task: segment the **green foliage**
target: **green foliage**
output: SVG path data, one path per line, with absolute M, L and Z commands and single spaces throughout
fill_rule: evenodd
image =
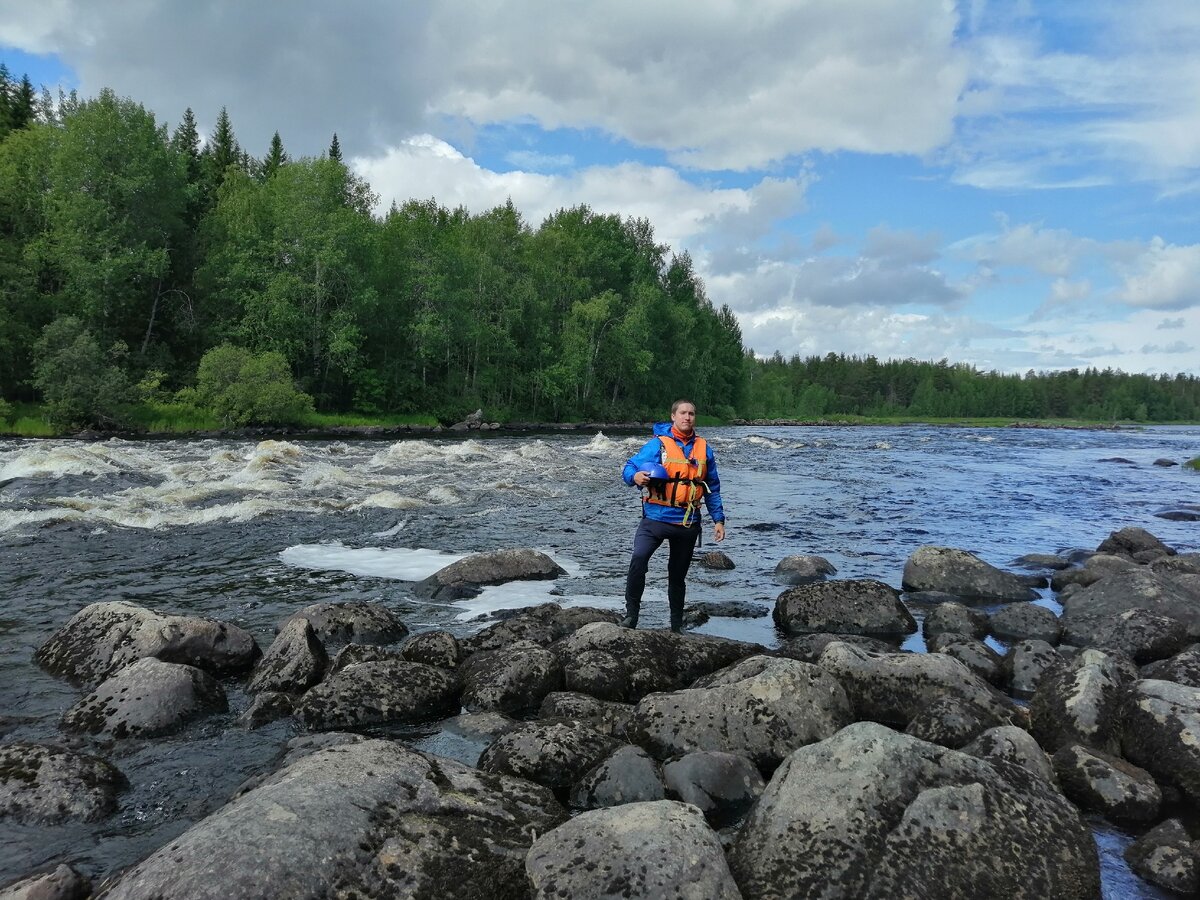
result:
M 227 425 L 242 426 L 254 424 L 295 424 L 313 412 L 312 397 L 295 389 L 287 363 L 282 355 L 273 351 L 254 353 L 241 347 L 224 344 L 205 354 L 199 365 L 194 395 L 202 406 L 210 410 Z M 181 392 L 180 402 L 188 403 L 194 394 Z
M 78 318 L 67 316 L 56 320 L 45 328 L 34 349 L 35 366 L 34 383 L 42 393 L 50 424 L 67 429 L 90 426 L 112 429 L 126 424 L 129 404 L 133 401 L 133 392 L 124 373 L 117 363 L 128 352 L 122 343 L 115 344 L 106 353 Z
M 1186 466 L 1194 470 L 1200 471 L 1200 457 L 1195 458 L 1190 460 L 1185 463 L 1185 467 Z
M 0 425 L 13 417 L 13 410 L 12 405 L 0 397 Z

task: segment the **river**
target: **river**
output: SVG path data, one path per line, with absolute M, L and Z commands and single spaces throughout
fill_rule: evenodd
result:
M 31 653 L 79 608 L 98 600 L 123 599 L 164 611 L 212 616 L 247 628 L 266 648 L 278 622 L 303 605 L 319 601 L 372 600 L 389 605 L 415 630 L 442 626 L 463 635 L 481 627 L 470 620 L 489 610 L 547 601 L 619 608 L 629 548 L 639 512 L 637 493 L 619 481 L 620 466 L 643 442 L 645 435 L 570 432 L 544 435 L 451 437 L 378 441 L 0 441 L 0 741 L 68 742 L 56 723 L 80 692 L 32 665 Z M 770 576 L 779 558 L 800 552 L 823 555 L 846 577 L 874 577 L 898 587 L 906 556 L 923 543 L 961 547 L 1002 568 L 1024 553 L 1092 549 L 1116 527 L 1141 525 L 1181 551 L 1200 549 L 1200 523 L 1163 520 L 1155 511 L 1198 499 L 1200 472 L 1152 464 L 1160 457 L 1182 462 L 1200 454 L 1200 427 L 1162 427 L 1116 431 L 903 427 L 716 428 L 703 431 L 716 452 L 730 527 L 723 548 L 737 564 L 733 571 L 692 570 L 688 600 L 758 600 L 766 609 L 782 589 Z M 0 845 L 0 883 L 48 860 L 67 859 L 94 877 L 134 862 L 222 804 L 243 780 L 269 768 L 295 728 L 285 721 L 248 733 L 232 723 L 250 700 L 237 684 L 227 684 L 231 712 L 203 720 L 170 737 L 99 748 L 132 782 L 116 815 L 100 824 L 41 828 L 7 824 Z M 413 599 L 410 584 L 463 554 L 506 547 L 534 547 L 550 553 L 569 573 L 557 581 L 492 588 L 470 601 L 444 606 Z M 1126 872 L 1118 854 L 1130 835 L 1096 821 L 1104 862 L 1105 894 L 1159 896 Z M 769 619 L 712 619 L 697 631 L 778 645 L 780 638 Z M 653 562 L 642 615 L 645 626 L 665 623 L 665 549 Z M 431 746 L 428 731 L 408 735 L 419 746 Z M 905 646 L 924 649 L 918 635 Z

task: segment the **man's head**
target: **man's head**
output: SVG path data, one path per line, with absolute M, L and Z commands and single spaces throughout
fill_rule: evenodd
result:
M 674 428 L 683 434 L 690 434 L 694 429 L 696 413 L 695 405 L 690 400 L 680 399 L 673 403 L 671 409 L 671 421 Z

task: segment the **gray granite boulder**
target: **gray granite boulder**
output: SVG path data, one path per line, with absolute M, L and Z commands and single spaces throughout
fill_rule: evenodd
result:
M 507 549 L 473 554 L 447 566 L 417 584 L 413 592 L 418 596 L 450 602 L 478 594 L 484 586 L 519 581 L 555 579 L 567 573 L 544 552 L 527 549 Z
M 657 763 L 642 749 L 631 745 L 623 745 L 618 747 L 595 767 L 585 774 L 572 790 L 570 805 L 577 809 L 595 809 L 631 803 L 661 800 L 666 796 L 661 772 Z
M 398 648 L 369 644 L 350 643 L 341 647 L 334 656 L 328 668 L 326 678 L 350 666 L 365 662 L 376 662 L 390 660 L 401 660 L 405 658 Z
M 591 770 L 602 762 L 619 744 L 615 739 L 579 722 L 524 723 L 500 736 L 483 752 L 478 765 L 482 771 L 524 778 L 551 789 L 562 800 L 569 798 L 572 788 Z
M 1150 571 L 1169 577 L 1184 574 L 1200 575 L 1200 552 L 1192 552 L 1157 559 L 1149 564 Z
M 568 691 L 590 695 L 601 700 L 613 699 L 618 701 L 630 695 L 629 672 L 625 660 L 605 650 L 595 649 L 583 651 L 569 660 L 569 664 L 564 674 L 564 685 Z
M 614 624 L 622 617 L 614 611 L 583 607 L 564 608 L 554 603 L 545 603 L 537 606 L 515 611 L 512 615 L 467 638 L 462 642 L 464 652 L 468 654 L 486 650 L 494 650 L 518 641 L 530 641 L 541 646 L 547 646 L 575 632 L 588 624 L 600 622 Z
M 391 659 L 352 665 L 337 672 L 307 692 L 296 707 L 295 716 L 306 728 L 317 730 L 343 729 L 383 723 L 413 723 L 445 717 L 459 711 L 459 683 L 453 674 L 439 668 L 402 660 Z
M 768 602 L 732 600 L 728 601 L 707 601 L 690 604 L 685 610 L 685 623 L 689 609 L 708 618 L 732 618 L 743 619 L 762 618 L 770 615 L 772 607 Z
M 1177 620 L 1138 607 L 1124 612 L 1107 615 L 1079 615 L 1071 617 L 1064 639 L 1072 645 L 1096 647 L 1118 652 L 1142 664 L 1170 657 L 1180 652 L 1191 643 L 1187 628 Z
M 646 695 L 636 706 L 628 727 L 629 738 L 662 760 L 699 750 L 733 752 L 749 758 L 764 771 L 770 771 L 795 748 L 828 737 L 853 720 L 851 707 L 844 690 L 835 678 L 816 666 L 793 660 L 754 656 L 699 682 L 692 689 Z
M 781 560 L 775 568 L 773 574 L 776 581 L 786 585 L 800 585 L 822 580 L 828 576 L 836 574 L 837 570 L 830 562 L 821 556 L 811 555 L 790 555 Z
M 301 693 L 320 681 L 329 665 L 329 658 L 322 643 L 306 619 L 294 619 L 280 631 L 253 671 L 247 687 L 250 692 L 271 691 Z
M 1046 672 L 1056 667 L 1065 665 L 1064 659 L 1049 643 L 1039 640 L 1023 640 L 1012 645 L 1003 659 L 1003 676 L 1013 696 L 1024 699 L 1032 697 Z
M 906 562 L 902 578 L 903 589 L 907 591 L 940 591 L 964 597 L 998 600 L 1028 600 L 1036 598 L 1036 593 L 1018 576 L 990 565 L 968 551 L 944 547 L 924 546 L 913 552 Z
M 1144 665 L 1140 670 L 1143 678 L 1175 682 L 1192 687 L 1200 688 L 1200 644 L 1193 644 L 1172 657 Z
M 1097 548 L 1097 552 L 1130 555 L 1140 552 L 1150 550 L 1159 551 L 1166 555 L 1174 555 L 1175 551 L 1149 532 L 1139 527 L 1127 527 L 1111 533 Z
M 580 721 L 603 733 L 624 738 L 627 724 L 634 707 L 630 704 L 606 701 L 585 694 L 572 692 L 553 692 L 545 697 L 538 712 L 538 719 L 559 718 Z
M 879 724 L 863 722 L 849 726 L 828 740 L 796 750 L 780 767 L 744 823 L 728 858 L 744 898 L 825 897 L 917 897 L 1096 898 L 1100 892 L 1099 866 L 1093 837 L 1073 807 L 1047 783 L 1012 766 L 1001 771 L 981 759 L 900 734 Z
M 297 619 L 307 620 L 317 635 L 326 643 L 390 644 L 398 641 L 408 635 L 408 628 L 398 616 L 382 604 L 359 601 L 338 603 L 328 602 L 312 604 L 303 608 L 279 624 L 280 631 L 286 629 L 290 623 Z
M 698 560 L 699 565 L 705 569 L 723 571 L 733 570 L 736 567 L 734 562 L 725 552 L 718 550 L 712 550 L 702 553 Z
M 1030 703 L 1030 730 L 1043 748 L 1052 753 L 1064 746 L 1076 743 L 1114 755 L 1119 753 L 1125 697 L 1137 673 L 1118 658 L 1096 650 L 1085 650 L 1074 659 L 1045 673 Z
M 422 663 L 450 670 L 456 669 L 463 660 L 464 652 L 460 642 L 454 635 L 442 630 L 433 630 L 414 635 L 401 646 L 401 657 L 409 661 Z
M 1124 858 L 1137 875 L 1154 885 L 1183 895 L 1193 895 L 1200 891 L 1200 846 L 1190 836 L 1179 819 L 1168 819 L 1134 841 L 1125 851 Z
M 939 634 L 948 633 L 956 633 L 980 639 L 988 634 L 988 616 L 983 611 L 971 608 L 959 602 L 952 601 L 936 605 L 925 614 L 922 624 L 922 632 L 927 641 Z
M 699 808 L 713 827 L 722 827 L 734 823 L 744 815 L 765 789 L 765 783 L 757 767 L 747 758 L 738 754 L 715 751 L 695 751 L 663 766 L 663 777 L 670 796 Z
M 1163 681 L 1141 680 L 1135 684 L 1129 694 L 1125 715 L 1122 748 L 1124 758 L 1149 771 L 1159 782 L 1176 786 L 1184 792 L 1192 803 L 1200 803 L 1200 689 Z
M 1017 766 L 1051 784 L 1056 784 L 1053 763 L 1029 732 L 1017 726 L 1007 725 L 991 728 L 983 732 L 962 748 L 963 752 L 995 764 Z
M 59 864 L 54 869 L 29 875 L 5 887 L 0 889 L 0 900 L 87 900 L 92 894 L 91 881 L 67 864 Z
M 1011 724 L 1011 714 L 997 715 L 994 709 L 986 709 L 962 697 L 943 696 L 934 700 L 926 707 L 917 713 L 905 728 L 905 734 L 936 744 L 954 749 L 959 749 L 987 730 Z
M 773 618 L 779 628 L 789 635 L 826 632 L 872 636 L 895 636 L 911 634 L 917 630 L 915 621 L 899 598 L 898 592 L 882 582 L 866 579 L 857 579 L 797 585 L 781 593 L 775 603 Z
M 777 655 L 798 660 L 802 662 L 816 663 L 827 646 L 834 642 L 845 642 L 874 653 L 884 653 L 897 652 L 897 645 L 877 639 L 860 635 L 840 635 L 826 632 L 813 634 L 799 635 L 786 641 L 775 651 Z
M 563 670 L 555 654 L 531 642 L 515 642 L 499 650 L 481 652 L 470 656 L 458 671 L 463 685 L 462 701 L 465 707 L 473 711 L 491 710 L 514 714 L 535 710 L 539 707 L 546 695 L 563 687 Z
M 1058 643 L 1062 635 L 1062 625 L 1058 617 L 1049 609 L 1030 603 L 1014 603 L 995 612 L 989 618 L 987 627 L 996 638 L 1008 642 L 1031 640 L 1040 640 L 1053 645 Z
M 256 695 L 250 705 L 238 718 L 238 724 L 249 730 L 260 728 L 274 721 L 292 716 L 295 708 L 296 697 L 289 693 L 273 691 L 265 691 Z
M 27 743 L 0 744 L 0 819 L 35 825 L 55 825 L 69 821 L 96 822 L 112 814 L 117 809 L 117 794 L 128 785 L 120 770 L 101 758 L 55 746 Z
M 151 737 L 170 733 L 189 721 L 209 713 L 227 710 L 226 696 L 219 683 L 209 674 L 193 666 L 170 663 L 149 656 L 133 663 L 111 676 L 73 706 L 62 716 L 61 725 L 65 730 L 103 736 L 107 738 Z
M 104 896 L 110 900 L 186 897 L 192 900 L 269 897 L 310 900 L 332 897 L 525 897 L 524 858 L 535 837 L 551 830 L 566 814 L 544 789 L 523 780 L 489 775 L 456 762 L 420 754 L 388 740 L 361 740 L 308 753 L 201 821 L 138 864 L 122 873 Z
M 630 804 L 580 814 L 537 840 L 526 857 L 526 868 L 535 900 L 562 898 L 581 900 L 622 897 L 662 900 L 742 900 L 731 874 L 720 841 L 698 810 L 684 803 L 664 800 L 655 802 Z
M 1109 576 L 1074 594 L 1064 603 L 1063 624 L 1068 631 L 1079 619 L 1091 619 L 1123 613 L 1135 608 L 1141 608 L 1155 614 L 1175 619 L 1184 624 L 1191 639 L 1200 638 L 1200 589 L 1188 580 L 1200 577 L 1187 575 L 1165 575 L 1140 567 L 1135 570 Z
M 1054 755 L 1052 761 L 1059 785 L 1065 795 L 1080 807 L 1101 813 L 1110 818 L 1138 822 L 1156 821 L 1162 800 L 1161 790 L 1148 772 L 1121 759 L 1077 744 L 1062 746 Z
M 1024 555 L 1014 560 L 1014 564 L 1024 568 L 1037 569 L 1057 570 L 1065 568 L 1070 565 L 1069 561 L 1062 556 L 1055 554 L 1033 553 Z
M 928 647 L 930 652 L 946 654 L 960 661 L 977 676 L 991 684 L 999 684 L 1003 682 L 1003 658 L 989 646 L 981 641 L 972 639 L 965 635 L 946 632 L 936 635 Z
M 153 657 L 168 662 L 195 666 L 215 675 L 222 676 L 248 671 L 262 653 L 250 634 L 238 627 L 206 618 L 190 616 L 164 615 L 124 601 L 93 603 L 77 613 L 34 653 L 34 661 L 50 673 L 65 678 L 75 684 L 92 687 L 127 665 L 140 659 Z

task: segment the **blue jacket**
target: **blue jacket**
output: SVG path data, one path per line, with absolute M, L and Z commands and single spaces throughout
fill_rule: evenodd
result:
M 672 436 L 671 422 L 655 423 L 653 431 L 655 437 L 650 440 L 632 457 L 625 464 L 622 475 L 626 485 L 635 486 L 633 478 L 643 464 L 662 463 L 662 446 L 659 436 Z M 711 444 L 707 445 L 705 480 L 708 490 L 705 495 L 705 504 L 713 521 L 719 523 L 725 520 L 720 492 L 720 483 L 715 458 Z M 643 503 L 643 514 L 649 518 L 674 524 L 682 524 L 684 509 L 649 503 Z M 675 438 L 676 443 L 686 455 L 692 450 L 694 440 L 684 443 Z M 694 517 L 699 522 L 699 512 Z

